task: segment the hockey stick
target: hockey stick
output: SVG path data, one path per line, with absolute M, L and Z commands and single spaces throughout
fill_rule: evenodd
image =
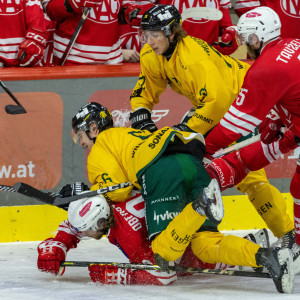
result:
M 1 86 L 10 97 L 14 100 L 17 105 L 7 105 L 5 106 L 5 110 L 7 113 L 12 115 L 28 113 L 27 112 L 25 109 L 13 94 L 0 79 L 0 84 Z
M 73 46 L 80 32 L 85 21 L 86 20 L 91 9 L 91 7 L 85 7 L 81 18 L 66 48 L 65 51 L 60 59 L 58 63 L 58 65 L 64 65 L 65 62 L 70 53 Z
M 3 185 L 0 185 L 0 191 L 12 192 L 16 192 L 17 191 L 13 188 L 15 187 Z
M 213 20 L 217 21 L 222 19 L 223 15 L 223 13 L 218 9 L 210 7 L 191 7 L 193 8 L 189 8 L 183 11 L 181 15 L 182 17 L 182 21 L 183 21 L 189 18 L 197 18 L 202 19 Z
M 257 135 L 252 137 L 246 140 L 235 144 L 227 148 L 222 149 L 218 151 L 215 154 L 211 155 L 215 158 L 219 158 L 218 157 L 225 155 L 229 153 L 243 148 L 256 142 L 260 140 L 260 134 Z
M 14 184 L 14 189 L 19 193 L 34 199 L 38 200 L 47 204 L 53 205 L 61 208 L 67 205 L 71 202 L 87 197 L 104 194 L 121 188 L 125 188 L 132 185 L 129 181 L 124 183 L 122 183 L 103 188 L 93 191 L 85 192 L 81 194 L 68 197 L 61 198 L 54 196 L 57 194 L 52 194 L 43 192 L 27 184 L 23 183 L 18 183 Z
M 237 270 L 219 269 L 207 269 L 187 267 L 174 266 L 170 266 L 169 269 L 170 271 L 174 271 L 182 273 L 200 273 L 220 275 L 236 276 L 253 277 L 267 278 L 271 278 L 270 273 L 261 272 L 241 271 Z M 65 261 L 60 263 L 60 266 L 69 267 L 88 267 L 92 265 L 109 265 L 114 266 L 125 269 L 146 270 L 151 270 L 160 271 L 161 269 L 159 266 L 155 265 L 136 264 L 132 263 L 128 263 L 106 262 L 99 262 L 77 261 Z

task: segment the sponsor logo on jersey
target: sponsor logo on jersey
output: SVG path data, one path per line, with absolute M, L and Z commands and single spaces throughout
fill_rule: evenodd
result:
M 118 22 L 118 15 L 120 8 L 120 4 L 119 0 L 103 0 L 102 5 L 98 7 L 92 7 L 89 14 L 88 19 L 94 22 L 99 23 L 109 24 L 110 23 Z
M 154 221 L 156 221 L 158 225 L 160 221 L 172 220 L 173 219 L 180 213 L 178 212 L 169 212 L 168 210 L 163 214 L 156 214 L 156 211 L 154 211 Z
M 280 3 L 281 9 L 285 14 L 295 18 L 300 18 L 300 0 L 281 0 Z
M 23 5 L 22 1 L 18 0 L 1 0 L 0 3 L 0 14 L 3 15 L 13 15 L 23 12 Z M 27 1 L 33 3 L 37 1 Z M 40 6 L 40 2 L 39 4 L 38 2 L 34 4 L 36 4 Z

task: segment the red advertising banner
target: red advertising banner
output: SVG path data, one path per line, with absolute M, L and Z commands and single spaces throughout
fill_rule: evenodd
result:
M 0 161 L 0 180 L 2 185 L 11 185 L 17 182 L 24 182 L 32 185 L 39 189 L 50 189 L 57 185 L 61 177 L 62 161 L 62 135 L 63 105 L 61 97 L 57 94 L 52 92 L 32 92 L 30 93 L 15 93 L 16 97 L 26 109 L 26 114 L 11 115 L 6 113 L 4 107 L 7 105 L 15 104 L 6 93 L 0 93 L 0 100 L 1 105 L 0 114 L 1 142 Z
M 181 122 L 182 119 L 185 114 L 192 106 L 188 99 L 176 93 L 169 88 L 161 95 L 159 104 L 155 106 L 152 112 L 152 118 L 158 128 L 166 126 L 172 126 Z M 114 121 L 114 125 L 122 127 L 125 126 L 130 126 L 129 117 L 131 110 L 130 101 L 130 97 L 132 90 L 107 90 L 103 91 L 98 91 L 91 95 L 89 102 L 93 101 L 98 102 L 107 107 L 111 111 Z M 297 148 L 295 151 L 283 156 L 266 168 L 266 171 L 268 178 L 290 178 L 294 173 L 296 166 L 296 160 L 299 156 L 300 152 L 300 148 Z

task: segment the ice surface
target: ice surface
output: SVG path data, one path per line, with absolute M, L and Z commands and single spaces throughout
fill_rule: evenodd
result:
M 12 300 L 17 299 L 32 300 L 37 299 L 41 300 L 54 299 L 58 300 L 77 299 L 81 300 L 100 299 L 180 299 L 186 300 L 195 299 L 213 300 L 224 299 L 236 300 L 257 299 L 300 299 L 300 275 L 295 277 L 295 286 L 293 294 L 289 295 L 278 293 L 272 279 L 268 279 L 201 274 L 178 279 L 173 285 L 164 287 L 156 286 L 117 286 L 97 285 L 90 281 L 87 268 L 81 267 L 68 267 L 63 277 L 55 277 L 50 274 L 39 272 L 36 265 L 38 242 L 25 242 L 21 243 L 8 243 L 0 244 L 0 300 Z M 109 244 L 108 240 L 104 239 L 100 241 L 92 240 L 83 241 L 79 244 L 77 249 L 72 249 L 68 254 L 67 260 L 111 261 L 128 262 L 119 249 Z

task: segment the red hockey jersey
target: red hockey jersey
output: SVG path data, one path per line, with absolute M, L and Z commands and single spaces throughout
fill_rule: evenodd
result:
M 300 78 L 299 74 L 300 64 L 300 39 L 278 39 L 268 44 L 262 51 L 261 54 L 246 74 L 243 85 L 239 94 L 227 113 L 216 127 L 211 132 L 205 140 L 208 153 L 213 153 L 217 150 L 227 146 L 242 136 L 246 136 L 257 127 L 272 108 L 277 112 L 284 123 L 295 135 L 300 136 Z
M 144 201 L 141 194 L 137 194 L 125 202 L 113 204 L 114 211 L 115 225 L 111 227 L 107 235 L 107 237 L 110 243 L 118 247 L 129 260 L 132 263 L 154 264 L 154 257 L 148 237 L 145 221 L 145 208 Z M 165 273 L 167 272 L 139 270 L 133 271 L 134 281 L 137 284 L 146 284 L 167 285 L 173 282 L 178 278 L 175 272 Z M 73 241 L 79 241 L 82 237 L 68 221 L 64 221 L 58 228 L 59 231 L 55 239 L 59 241 L 60 231 L 67 233 L 74 236 Z
M 81 30 L 64 65 L 89 64 L 116 64 L 123 61 L 119 36 L 119 30 L 118 15 L 121 5 L 121 0 L 103 0 L 102 5 L 96 8 L 91 8 L 90 12 L 83 25 Z M 54 35 L 54 48 L 53 52 L 54 60 L 56 64 L 62 56 L 76 27 L 80 20 L 82 14 L 74 13 L 68 13 L 64 6 L 64 0 L 43 0 L 43 6 L 51 20 L 57 21 L 57 26 Z
M 190 0 L 163 0 L 159 3 L 166 4 L 172 4 L 182 13 L 185 9 L 193 7 L 210 7 L 218 9 L 223 12 L 223 18 L 218 21 L 212 21 L 204 19 L 200 19 L 190 18 L 183 21 L 182 25 L 184 30 L 190 35 L 201 39 L 205 41 L 210 44 L 213 44 L 214 42 L 218 42 L 220 33 L 227 27 L 233 25 L 230 17 L 229 10 L 231 8 L 231 4 L 230 0 L 202 0 L 198 1 Z
M 27 31 L 33 28 L 37 29 L 43 32 L 47 31 L 47 23 L 39 0 L 22 0 L 18 1 L 14 0 L 4 0 L 0 2 L 0 29 L 1 27 L 0 36 L 0 61 L 5 66 L 18 66 L 19 64 L 18 58 L 19 44 L 23 41 Z
M 235 11 L 239 17 L 240 16 L 250 10 L 260 6 L 267 6 L 271 8 L 276 11 L 280 18 L 282 24 L 281 33 L 281 38 L 300 38 L 300 1 L 290 0 L 256 0 L 251 1 L 247 0 L 237 0 L 235 6 Z

